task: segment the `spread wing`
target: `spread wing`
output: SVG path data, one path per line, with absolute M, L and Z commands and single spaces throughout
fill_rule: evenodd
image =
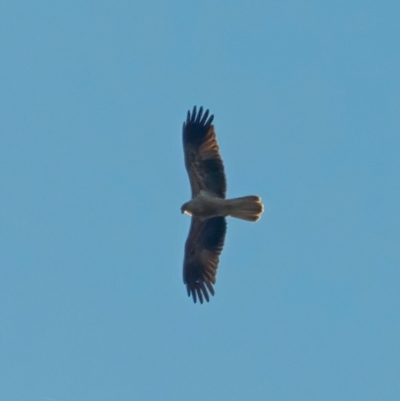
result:
M 201 106 L 197 114 L 195 105 L 192 112 L 188 111 L 187 118 L 183 125 L 183 143 L 185 159 L 185 165 L 188 173 L 192 191 L 192 197 L 194 197 L 202 190 L 209 192 L 218 197 L 225 198 L 226 190 L 226 180 L 223 163 L 220 155 L 213 124 L 212 123 L 214 116 L 209 116 L 209 109 L 203 114 L 203 109 Z
M 219 260 L 219 256 L 223 248 L 226 231 L 226 219 L 223 217 L 216 217 L 204 220 L 192 216 L 192 221 L 185 247 L 185 251 L 183 273 L 183 279 L 187 289 L 188 295 L 193 297 L 195 304 L 198 298 L 202 304 L 204 299 L 209 302 L 209 293 L 214 296 L 214 291 L 213 286 L 216 282 L 216 276 Z

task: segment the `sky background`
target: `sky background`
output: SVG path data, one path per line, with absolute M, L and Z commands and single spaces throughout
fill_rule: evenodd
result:
M 0 1 L 0 401 L 256 400 L 352 401 L 400 400 L 400 5 L 397 1 L 113 1 L 15 1 Z M 180 206 L 190 198 L 190 188 L 183 161 L 181 129 L 188 108 L 204 105 L 213 115 L 228 180 L 228 196 L 262 195 L 266 213 L 257 224 L 230 219 L 217 277 L 216 294 L 208 304 L 195 304 L 188 298 L 182 280 L 183 250 L 191 218 L 180 213 Z

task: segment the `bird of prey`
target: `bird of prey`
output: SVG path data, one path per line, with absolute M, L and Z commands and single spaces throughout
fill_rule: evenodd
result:
M 219 256 L 223 248 L 226 231 L 226 217 L 229 216 L 254 222 L 260 218 L 263 211 L 263 207 L 260 196 L 248 196 L 232 199 L 226 199 L 226 180 L 223 163 L 220 155 L 213 123 L 214 115 L 209 116 L 209 109 L 203 114 L 202 106 L 197 113 L 196 105 L 192 112 L 188 111 L 186 120 L 183 124 L 183 143 L 185 164 L 189 177 L 192 194 L 192 199 L 182 205 L 181 212 L 190 215 L 192 219 L 189 233 L 186 241 L 183 270 L 183 280 L 187 287 L 188 297 L 192 296 L 195 304 L 198 298 L 201 304 L 205 300 L 209 302 L 209 294 L 214 295 L 214 290 L 213 286 L 216 282 L 216 276 L 219 260 Z

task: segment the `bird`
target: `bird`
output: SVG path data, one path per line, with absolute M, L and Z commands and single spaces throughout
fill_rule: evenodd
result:
M 214 115 L 209 115 L 208 109 L 203 113 L 203 106 L 198 109 L 194 106 L 192 112 L 188 110 L 186 120 L 183 124 L 182 134 L 185 166 L 188 174 L 191 188 L 191 200 L 182 205 L 181 212 L 191 216 L 191 224 L 185 246 L 183 268 L 183 281 L 186 286 L 188 297 L 192 296 L 194 303 L 199 300 L 202 305 L 205 299 L 209 303 L 210 295 L 214 296 L 215 292 L 214 288 L 219 260 L 224 244 L 227 227 L 226 218 L 228 216 L 252 222 L 259 220 L 264 210 L 260 197 L 253 195 L 230 199 L 226 199 L 227 186 L 224 165 L 221 157 L 213 123 Z

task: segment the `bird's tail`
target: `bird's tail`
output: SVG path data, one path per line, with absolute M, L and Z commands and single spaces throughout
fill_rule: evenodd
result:
M 261 198 L 257 196 L 246 196 L 244 197 L 236 198 L 228 200 L 227 201 L 231 209 L 229 215 L 233 217 L 245 220 L 254 222 L 260 219 L 261 215 L 264 211 L 264 207 L 261 202 Z

